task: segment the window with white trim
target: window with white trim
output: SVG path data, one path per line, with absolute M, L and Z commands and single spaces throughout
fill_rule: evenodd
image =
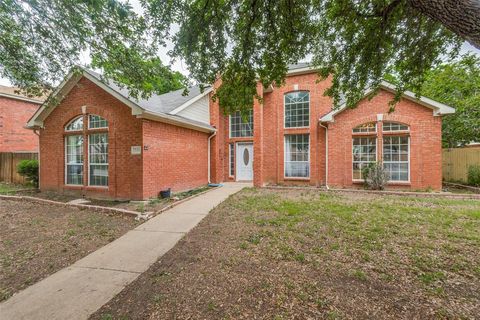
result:
M 69 185 L 83 185 L 83 169 L 84 165 L 83 163 L 84 139 L 83 135 L 69 135 L 65 137 L 66 167 L 66 172 L 65 183 Z
M 389 179 L 392 181 L 407 182 L 409 181 L 409 136 L 383 136 L 383 165 L 389 175 Z
M 89 185 L 94 186 L 108 186 L 108 133 L 98 133 L 94 134 L 89 134 Z
M 69 122 L 65 127 L 67 134 L 65 137 L 65 185 L 74 185 L 108 186 L 108 132 L 105 131 L 108 129 L 108 121 L 100 116 L 94 115 L 81 115 Z M 84 119 L 88 121 L 87 130 L 84 130 Z M 84 173 L 87 171 L 88 181 L 84 181 Z M 86 165 L 83 157 L 88 157 L 88 162 Z M 83 131 L 80 133 L 70 133 L 68 132 Z M 88 142 L 88 148 L 84 145 Z M 90 129 L 95 129 L 95 131 L 90 131 Z
M 102 117 L 101 117 L 97 115 L 89 115 L 89 124 L 88 128 L 91 129 L 107 128 L 108 126 L 108 121 Z
M 80 117 L 75 118 L 68 123 L 65 127 L 65 131 L 79 131 L 83 130 L 83 116 L 78 116 Z
M 290 178 L 309 178 L 310 174 L 309 134 L 296 134 L 294 135 L 285 135 L 284 165 L 284 173 L 285 177 Z
M 298 91 L 285 94 L 284 99 L 284 124 L 285 128 L 309 127 L 310 121 L 309 114 L 310 116 L 310 106 L 309 91 Z
M 384 122 L 383 125 L 383 131 L 385 132 L 404 131 L 409 131 L 409 126 L 406 125 L 401 123 L 393 122 Z
M 353 162 L 352 166 L 353 180 L 359 180 L 363 179 L 362 174 L 363 169 L 376 162 L 377 157 L 376 156 L 377 149 L 376 146 L 376 137 L 354 137 L 353 140 L 352 156 Z
M 355 133 L 374 133 L 377 131 L 377 127 L 375 122 L 370 122 L 372 123 L 366 123 L 356 127 L 352 130 L 354 134 Z
M 230 143 L 229 146 L 229 176 L 232 177 L 234 176 L 235 172 L 235 165 L 234 150 L 234 146 L 236 146 L 232 143 Z
M 253 137 L 253 112 L 251 109 L 246 116 L 239 111 L 234 113 L 229 116 L 229 129 L 231 138 L 240 137 Z

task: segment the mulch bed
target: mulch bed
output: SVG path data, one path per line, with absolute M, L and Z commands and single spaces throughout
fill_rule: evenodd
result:
M 0 301 L 7 299 L 13 294 L 59 270 L 70 265 L 76 261 L 117 238 L 136 226 L 138 223 L 131 217 L 119 215 L 111 215 L 90 210 L 83 210 L 75 208 L 24 201 L 0 200 Z
M 328 193 L 312 190 L 262 190 L 250 188 L 232 196 L 213 211 L 169 252 L 118 295 L 94 314 L 90 319 L 339 319 L 475 319 L 480 313 L 480 202 L 476 200 L 438 199 L 351 193 Z

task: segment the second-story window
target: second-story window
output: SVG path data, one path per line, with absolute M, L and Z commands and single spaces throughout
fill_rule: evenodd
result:
M 289 128 L 308 127 L 310 119 L 309 115 L 310 113 L 310 107 L 309 92 L 305 91 L 298 91 L 285 94 L 284 99 L 284 124 L 285 128 Z
M 249 110 L 249 113 L 245 116 L 238 111 L 230 115 L 229 120 L 229 129 L 231 138 L 244 137 L 253 137 L 253 112 Z

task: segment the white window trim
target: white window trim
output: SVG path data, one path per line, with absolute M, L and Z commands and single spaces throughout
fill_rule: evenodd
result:
M 284 130 L 297 129 L 301 129 L 310 128 L 311 126 L 310 122 L 311 120 L 311 108 L 310 91 L 306 90 L 294 90 L 296 91 L 291 91 L 284 94 L 283 115 L 283 128 Z M 309 105 L 308 110 L 309 120 L 309 124 L 308 126 L 294 127 L 286 127 L 286 119 L 285 115 L 286 111 L 286 98 L 287 94 L 291 93 L 295 93 L 293 92 L 307 92 L 308 94 L 308 103 Z
M 351 165 L 351 172 L 352 182 L 364 182 L 364 179 L 354 179 L 353 176 L 353 162 L 354 164 L 353 155 L 353 140 L 357 137 L 362 137 L 361 133 L 359 136 L 356 136 L 352 137 L 351 144 L 351 154 L 352 158 Z M 375 138 L 375 148 L 376 146 L 375 153 L 376 161 L 374 162 L 378 162 L 379 157 L 378 156 L 379 152 L 378 147 L 378 140 L 379 140 L 377 135 L 369 137 L 370 136 L 365 136 L 363 137 L 370 138 Z M 383 154 L 383 148 L 382 150 L 382 156 Z
M 392 121 L 383 121 L 382 126 L 382 133 L 389 135 L 390 134 L 405 133 L 409 133 L 410 131 L 410 126 L 406 124 L 400 122 Z M 406 130 L 394 130 L 386 131 L 384 128 L 384 124 L 387 123 L 394 123 L 406 126 L 409 128 Z
M 373 122 L 374 124 L 375 126 L 375 131 L 357 132 L 354 131 L 354 130 L 363 125 L 367 124 L 372 123 L 372 122 L 366 122 L 368 123 L 364 123 L 357 126 L 352 129 L 352 134 L 355 135 L 369 135 L 378 134 L 378 122 Z M 383 127 L 382 130 L 383 132 Z
M 411 155 L 410 136 L 407 136 L 408 140 L 408 161 L 407 165 L 408 169 L 407 171 L 408 175 L 408 180 L 396 180 L 394 181 L 390 180 L 386 183 L 389 184 L 410 184 L 411 182 L 411 171 L 410 173 L 411 165 Z M 381 149 L 382 155 L 382 162 L 384 165 L 385 161 L 383 159 L 383 140 L 382 143 L 382 151 Z M 394 162 L 390 161 L 387 163 L 400 163 L 398 162 Z M 398 131 L 395 133 L 399 133 L 402 131 Z
M 110 181 L 110 177 L 109 175 L 107 176 L 108 180 L 108 182 L 106 186 L 95 185 L 91 185 L 90 166 L 90 138 L 91 134 L 87 134 L 88 145 L 86 161 L 87 168 L 88 184 L 87 186 L 90 188 L 94 188 L 107 189 L 109 188 Z M 108 167 L 107 172 L 109 171 L 110 165 L 108 161 L 106 165 Z M 108 135 L 107 136 L 108 145 L 109 147 L 109 137 L 108 133 L 104 133 Z M 95 134 L 103 134 L 101 133 L 92 133 Z M 84 158 L 85 160 L 85 155 Z
M 83 132 L 83 131 L 85 127 L 84 115 L 83 114 L 80 116 L 78 116 L 70 120 L 64 127 L 64 131 L 67 132 Z M 83 127 L 80 129 L 67 129 L 68 126 L 73 122 L 79 118 L 83 118 Z
M 283 151 L 284 155 L 283 172 L 283 176 L 284 180 L 310 180 L 311 178 L 311 161 L 310 157 L 311 153 L 311 138 L 310 133 L 300 133 L 296 134 L 285 134 L 284 137 L 284 149 Z M 286 174 L 286 145 L 286 136 L 292 136 L 294 135 L 308 135 L 308 169 L 309 167 L 308 173 L 309 171 L 308 177 L 297 177 L 291 176 L 287 177 Z M 288 161 L 291 162 L 293 161 Z
M 253 128 L 252 131 L 252 135 L 250 136 L 238 137 L 234 137 L 232 136 L 231 123 L 232 123 L 231 120 L 232 115 L 230 113 L 229 116 L 228 124 L 229 138 L 232 139 L 240 139 L 244 138 L 248 139 L 249 138 L 253 138 L 254 134 L 254 131 L 253 133 L 255 126 L 254 128 L 253 115 L 253 108 L 252 110 L 252 124 Z
M 87 125 L 87 129 L 90 130 L 96 130 L 101 129 L 101 130 L 110 128 L 109 127 L 109 124 L 107 119 L 99 115 L 95 114 L 88 114 L 87 119 L 88 124 Z M 91 116 L 95 116 L 99 117 L 103 119 L 107 122 L 107 125 L 102 127 L 98 127 L 94 128 L 90 127 L 90 122 L 91 124 L 90 118 Z
M 76 136 L 74 135 L 66 135 L 64 138 L 64 145 L 65 143 L 64 150 L 64 160 L 65 164 L 64 169 L 64 183 L 66 186 L 79 187 L 83 187 L 85 183 L 79 184 L 71 184 L 67 183 L 68 181 L 68 152 L 67 154 L 68 146 L 68 141 L 67 141 L 69 136 Z M 83 162 L 82 164 L 83 168 L 82 173 L 84 177 L 85 172 L 84 171 L 85 167 Z M 83 154 L 82 153 L 84 161 L 85 163 L 85 155 Z M 81 165 L 79 164 L 71 164 L 74 165 Z M 83 143 L 81 147 L 84 147 Z M 74 132 L 76 132 L 77 131 L 72 131 Z M 72 132 L 71 131 L 67 131 L 70 132 Z

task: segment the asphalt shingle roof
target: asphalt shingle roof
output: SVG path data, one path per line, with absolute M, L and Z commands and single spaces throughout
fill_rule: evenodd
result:
M 188 89 L 188 95 L 183 95 L 185 89 L 181 89 L 163 94 L 161 95 L 153 94 L 147 99 L 143 99 L 141 98 L 137 99 L 130 97 L 128 89 L 119 87 L 115 82 L 104 78 L 99 74 L 90 70 L 85 69 L 86 72 L 103 82 L 108 81 L 106 84 L 112 89 L 119 93 L 126 98 L 130 100 L 145 110 L 156 113 L 162 113 L 167 114 L 174 110 L 188 101 L 201 94 L 200 86 L 193 86 Z M 208 87 L 203 89 L 208 90 Z

